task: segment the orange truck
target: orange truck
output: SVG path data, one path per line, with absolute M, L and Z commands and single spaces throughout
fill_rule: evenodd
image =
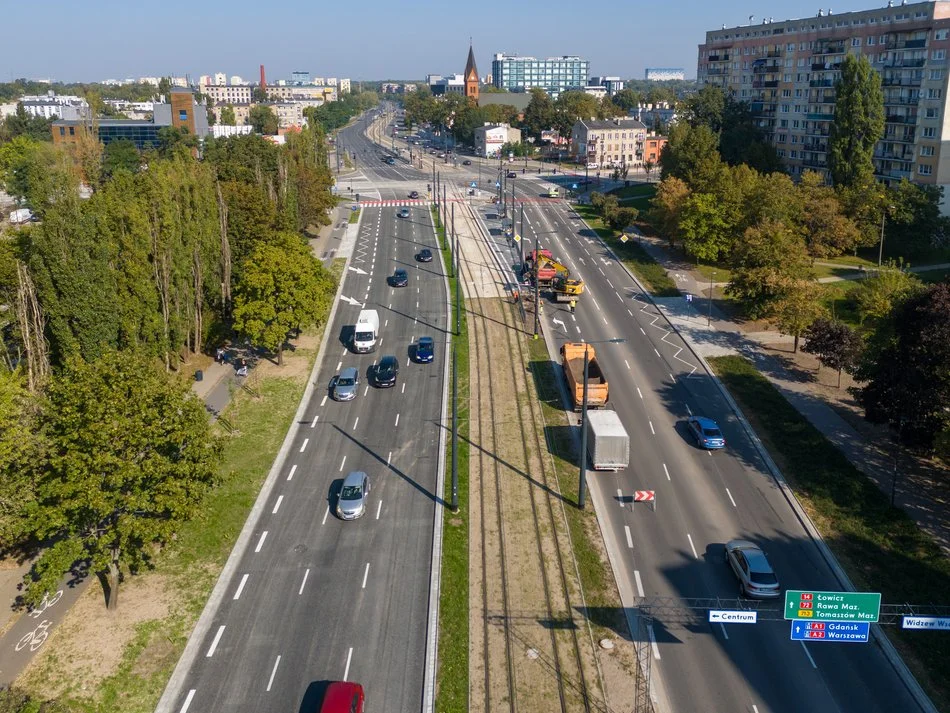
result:
M 606 405 L 608 398 L 608 383 L 597 361 L 594 348 L 590 345 L 582 342 L 578 343 L 568 342 L 561 347 L 562 365 L 574 406 L 574 411 L 581 411 L 583 403 L 584 352 L 586 347 L 588 363 L 588 396 L 587 400 L 588 408 L 602 408 Z

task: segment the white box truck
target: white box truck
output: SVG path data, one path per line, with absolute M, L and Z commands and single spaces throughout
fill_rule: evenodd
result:
M 588 410 L 585 427 L 587 431 L 587 449 L 591 464 L 594 470 L 611 470 L 615 471 L 627 468 L 629 461 L 629 437 L 617 413 L 610 410 L 602 410 L 592 411 Z
M 353 343 L 354 352 L 363 353 L 374 351 L 377 343 L 379 332 L 379 317 L 376 310 L 361 310 L 354 328 Z

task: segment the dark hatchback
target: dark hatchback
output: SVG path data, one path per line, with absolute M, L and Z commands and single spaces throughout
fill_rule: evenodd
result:
M 393 287 L 404 287 L 408 286 L 408 275 L 406 270 L 400 269 L 395 270 L 391 279 L 391 283 Z
M 399 363 L 396 357 L 392 355 L 388 355 L 382 357 L 374 369 L 373 374 L 373 381 L 376 386 L 382 388 L 386 388 L 395 386 L 399 371 Z
M 424 262 L 425 263 L 433 261 L 433 255 L 430 249 L 424 248 L 416 255 L 416 259 L 420 262 Z
M 424 336 L 418 340 L 415 352 L 415 360 L 419 363 L 431 363 L 434 359 L 434 340 L 432 337 Z

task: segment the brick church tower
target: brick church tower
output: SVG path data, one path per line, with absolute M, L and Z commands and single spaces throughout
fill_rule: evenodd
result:
M 479 87 L 480 83 L 472 46 L 470 42 L 470 47 L 464 72 L 465 94 L 466 98 L 472 98 L 477 106 L 479 95 Z

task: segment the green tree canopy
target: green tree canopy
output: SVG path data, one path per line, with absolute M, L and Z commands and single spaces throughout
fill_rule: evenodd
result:
M 821 318 L 815 321 L 804 331 L 806 342 L 802 350 L 817 357 L 819 364 L 836 370 L 838 374 L 838 384 L 840 388 L 840 376 L 842 371 L 851 371 L 855 366 L 863 348 L 863 342 L 860 336 L 847 325 L 840 321 Z
M 690 192 L 685 182 L 678 178 L 671 176 L 660 182 L 655 195 L 651 201 L 650 219 L 660 234 L 666 237 L 670 247 L 674 246 L 681 233 L 680 226 L 681 215 Z
M 730 251 L 732 246 L 733 225 L 730 221 L 723 206 L 711 193 L 693 193 L 686 198 L 679 220 L 679 227 L 686 251 L 696 259 L 708 262 L 715 262 Z
M 541 132 L 552 129 L 555 123 L 555 108 L 554 103 L 550 96 L 542 89 L 536 87 L 531 89 L 531 98 L 525 110 L 522 126 L 528 137 L 533 137 L 537 143 L 541 138 Z
M 236 118 L 233 106 L 227 105 L 220 108 L 220 117 L 219 124 L 231 126 L 236 125 Z
M 253 128 L 258 134 L 269 135 L 277 135 L 279 125 L 277 116 L 269 106 L 258 104 L 250 108 L 248 121 Z
M 691 188 L 701 190 L 711 190 L 718 182 L 721 175 L 720 168 L 721 161 L 718 151 L 718 139 L 716 134 L 706 126 L 693 127 L 686 122 L 678 122 L 671 128 L 667 143 L 660 157 L 663 178 L 673 176 L 686 182 Z
M 642 95 L 638 92 L 629 88 L 625 88 L 615 93 L 611 100 L 615 105 L 622 109 L 625 113 L 632 109 L 637 108 L 642 102 Z
M 127 139 L 120 139 L 109 143 L 104 147 L 102 159 L 102 172 L 105 177 L 111 177 L 117 170 L 124 170 L 135 174 L 139 169 L 141 162 L 141 156 L 134 143 Z
M 107 583 L 109 608 L 117 606 L 120 570 L 127 566 L 133 573 L 153 563 L 157 546 L 168 541 L 184 521 L 195 514 L 204 495 L 214 482 L 220 449 L 210 432 L 210 425 L 202 403 L 190 394 L 186 385 L 170 381 L 152 363 L 134 353 L 109 351 L 91 363 L 73 358 L 49 385 L 44 415 L 50 448 L 49 458 L 36 484 L 37 510 L 34 520 L 36 538 L 50 541 L 28 577 L 27 600 L 39 601 L 77 561 L 88 560 L 92 572 L 102 575 Z
M 913 274 L 902 269 L 902 265 L 894 261 L 889 261 L 882 268 L 878 268 L 873 276 L 860 281 L 859 285 L 851 292 L 851 299 L 856 303 L 861 322 L 876 325 L 880 324 L 888 319 L 896 306 L 902 303 L 913 294 L 923 289 L 922 281 Z
M 34 482 L 45 454 L 42 435 L 37 432 L 37 405 L 33 396 L 28 392 L 23 374 L 19 371 L 0 370 L 0 541 L 7 547 L 21 542 L 29 531 L 31 518 L 35 511 Z
M 881 86 L 881 75 L 875 71 L 866 55 L 848 53 L 840 64 L 840 78 L 836 81 L 834 119 L 831 125 L 828 147 L 828 163 L 833 182 L 836 187 L 859 187 L 870 186 L 874 179 L 873 151 L 876 144 L 883 135 L 885 123 L 884 101 Z

